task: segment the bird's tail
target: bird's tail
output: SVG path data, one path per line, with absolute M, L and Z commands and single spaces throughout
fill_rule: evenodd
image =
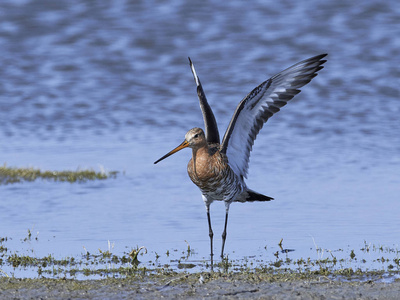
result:
M 256 201 L 267 201 L 274 200 L 274 198 L 261 194 L 247 188 L 246 193 L 247 194 L 245 199 L 246 203 L 247 201 L 251 202 Z

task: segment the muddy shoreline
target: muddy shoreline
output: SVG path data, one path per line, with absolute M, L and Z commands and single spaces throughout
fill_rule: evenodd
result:
M 355 249 L 332 251 L 317 248 L 316 253 L 319 259 L 305 258 L 291 258 L 284 248 L 274 254 L 274 259 L 266 261 L 259 257 L 236 259 L 223 258 L 211 266 L 207 260 L 197 260 L 196 253 L 192 248 L 167 252 L 165 259 L 156 253 L 148 253 L 146 247 L 136 247 L 120 255 L 113 254 L 111 244 L 106 251 L 100 249 L 95 253 L 88 253 L 74 257 L 58 258 L 50 254 L 43 257 L 26 255 L 12 248 L 12 237 L 0 238 L 0 299 L 157 299 L 161 298 L 216 299 L 398 299 L 400 294 L 400 252 L 397 248 L 372 245 L 366 243 L 361 249 Z M 29 245 L 32 240 L 38 242 L 29 229 L 27 236 L 21 240 L 22 245 Z M 156 256 L 154 262 L 151 258 L 152 254 Z M 324 251 L 330 254 L 323 257 Z
M 379 282 L 379 278 L 366 281 L 344 281 L 340 279 L 331 279 L 324 276 L 299 277 L 289 279 L 284 276 L 274 276 L 251 273 L 236 273 L 228 274 L 203 272 L 205 273 L 187 274 L 177 273 L 172 275 L 154 276 L 136 276 L 132 278 L 113 278 L 97 280 L 55 279 L 34 279 L 0 278 L 0 299 L 7 299 L 105 299 L 141 299 L 178 298 L 201 299 L 205 298 L 214 299 L 326 299 L 398 299 L 400 292 L 400 280 L 394 280 L 390 283 Z

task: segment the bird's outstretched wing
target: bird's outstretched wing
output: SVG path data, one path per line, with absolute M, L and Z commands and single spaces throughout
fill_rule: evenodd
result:
M 247 95 L 238 105 L 226 131 L 220 148 L 222 153 L 226 153 L 230 167 L 237 175 L 247 177 L 249 159 L 251 150 L 257 135 L 265 122 L 291 100 L 294 96 L 300 92 L 299 89 L 311 81 L 324 66 L 321 66 L 327 61 L 322 59 L 328 54 L 321 54 L 298 63 L 279 73 L 262 83 Z
M 193 63 L 189 57 L 190 66 L 197 86 L 197 92 L 200 104 L 200 106 L 203 116 L 205 128 L 206 139 L 208 143 L 220 143 L 219 133 L 216 121 L 213 113 L 211 108 L 208 103 L 203 89 L 199 78 L 196 73 Z

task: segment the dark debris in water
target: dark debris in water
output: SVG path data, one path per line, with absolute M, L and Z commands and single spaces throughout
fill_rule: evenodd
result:
M 91 169 L 87 170 L 67 171 L 43 171 L 38 169 L 32 168 L 14 168 L 8 167 L 5 165 L 0 167 L 0 185 L 19 183 L 26 181 L 34 181 L 38 179 L 48 180 L 62 182 L 68 182 L 72 183 L 79 182 L 84 182 L 94 180 L 102 180 L 110 178 L 115 178 L 118 173 L 117 171 L 105 172 L 97 172 Z

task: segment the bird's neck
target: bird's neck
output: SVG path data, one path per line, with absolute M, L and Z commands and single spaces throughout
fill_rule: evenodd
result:
M 193 169 L 195 174 L 197 174 L 197 165 L 201 166 L 205 164 L 204 163 L 208 161 L 210 156 L 209 152 L 209 148 L 207 144 L 199 148 L 193 149 L 192 150 Z
M 199 148 L 193 149 L 192 150 L 192 156 L 195 161 L 196 158 L 205 157 L 209 156 L 209 148 L 207 144 L 206 144 Z

